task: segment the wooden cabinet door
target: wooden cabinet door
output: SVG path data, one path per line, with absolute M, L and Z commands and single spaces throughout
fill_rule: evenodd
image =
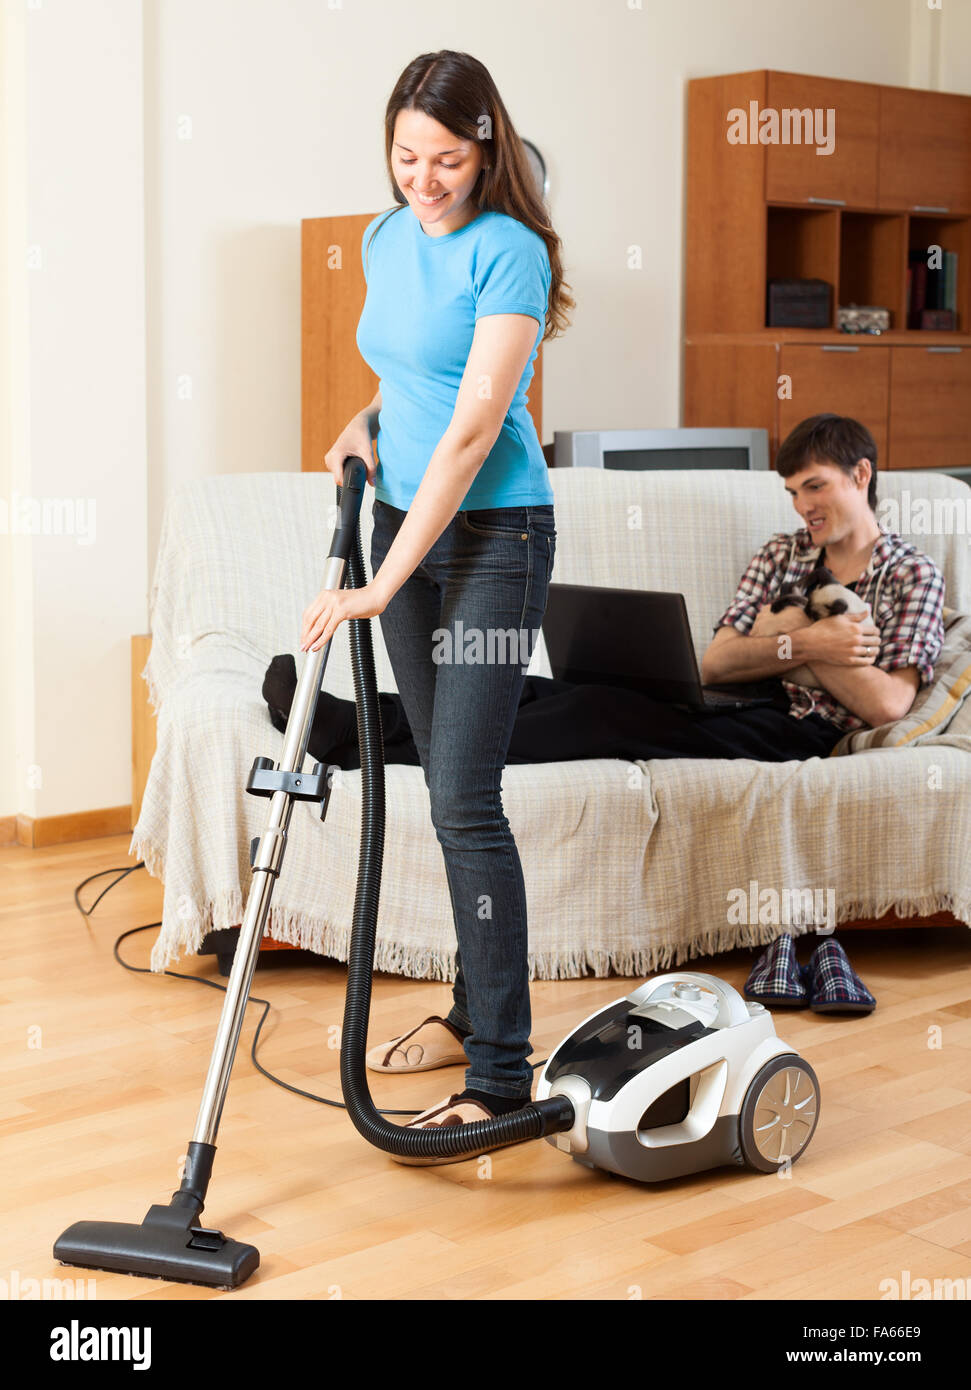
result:
M 781 140 L 789 136 L 791 142 L 767 144 L 765 197 L 768 202 L 791 202 L 848 204 L 861 208 L 876 207 L 880 89 L 875 85 L 769 71 L 767 85 L 767 108 L 775 110 Z
M 882 466 L 887 450 L 889 399 L 889 348 L 876 345 L 820 345 L 784 344 L 780 354 L 779 373 L 790 379 L 780 383 L 779 389 L 791 389 L 791 399 L 779 399 L 779 436 L 781 442 L 804 418 L 823 413 L 832 413 L 856 419 L 869 430 L 877 447 L 877 466 Z
M 891 395 L 889 441 L 890 467 L 900 469 L 971 467 L 971 349 L 965 348 L 908 346 L 891 348 Z
M 778 403 L 775 386 L 778 373 L 778 349 L 776 343 L 697 343 L 687 342 L 684 351 L 684 384 L 682 423 L 685 428 L 757 428 L 766 430 L 770 454 L 774 453 L 778 443 Z
M 880 89 L 879 206 L 886 209 L 971 212 L 971 97 L 945 93 L 885 87 Z

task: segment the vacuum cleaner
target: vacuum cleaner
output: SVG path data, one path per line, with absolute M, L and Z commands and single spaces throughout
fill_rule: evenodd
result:
M 506 1116 L 455 1126 L 409 1129 L 390 1122 L 376 1109 L 368 1088 L 365 1059 L 385 828 L 384 756 L 370 619 L 348 619 L 361 758 L 362 826 L 340 1055 L 341 1089 L 351 1122 L 368 1143 L 392 1155 L 449 1157 L 544 1138 L 583 1165 L 648 1183 L 729 1163 L 775 1172 L 801 1156 L 813 1134 L 819 1109 L 819 1087 L 812 1069 L 776 1036 L 770 1014 L 711 975 L 663 974 L 586 1019 L 552 1052 L 541 1075 L 536 1099 Z M 321 821 L 326 817 L 333 769 L 316 761 L 311 772 L 303 770 L 316 702 L 333 639 L 307 654 L 292 704 L 280 760 L 256 757 L 245 790 L 270 801 L 266 830 L 250 843 L 252 881 L 199 1109 L 179 1188 L 167 1204 L 152 1205 L 140 1224 L 96 1220 L 74 1223 L 54 1242 L 54 1258 L 62 1264 L 227 1289 L 239 1287 L 259 1267 L 259 1250 L 200 1223 L 216 1153 L 215 1141 L 275 883 L 281 872 L 294 801 L 319 803 Z M 338 517 L 321 588 L 361 587 L 367 583 L 358 524 L 368 474 L 362 458 L 347 457 L 338 491 Z

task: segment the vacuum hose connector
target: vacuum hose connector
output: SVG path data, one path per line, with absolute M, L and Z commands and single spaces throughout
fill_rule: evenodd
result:
M 383 738 L 369 618 L 348 620 L 355 694 L 362 783 L 362 817 L 360 850 L 340 1055 L 341 1086 L 348 1113 L 358 1132 L 371 1144 L 387 1153 L 418 1157 L 456 1157 L 490 1147 L 528 1141 L 573 1128 L 575 1116 L 573 1105 L 564 1095 L 527 1103 L 521 1110 L 489 1120 L 460 1125 L 410 1129 L 388 1122 L 375 1107 L 367 1085 L 365 1060 L 385 831 L 385 790 Z M 362 588 L 367 584 L 359 526 L 356 527 L 344 579 L 345 587 Z

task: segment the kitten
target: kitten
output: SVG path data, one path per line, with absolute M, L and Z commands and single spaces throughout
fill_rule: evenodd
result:
M 848 612 L 869 611 L 869 606 L 852 590 L 839 583 L 828 568 L 818 564 L 806 578 L 804 591 L 794 584 L 784 585 L 771 605 L 771 613 L 779 613 L 791 606 L 805 611 L 812 621 Z M 810 665 L 804 664 L 781 678 L 796 684 L 822 688 Z

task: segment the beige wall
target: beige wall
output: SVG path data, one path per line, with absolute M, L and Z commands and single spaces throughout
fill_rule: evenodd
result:
M 412 56 L 446 46 L 472 52 L 490 67 L 519 132 L 542 148 L 550 168 L 552 220 L 564 243 L 566 276 L 579 303 L 571 330 L 545 349 L 544 443 L 556 428 L 678 424 L 685 80 L 716 72 L 768 67 L 871 81 L 971 89 L 970 0 L 945 0 L 936 15 L 912 0 L 496 0 L 482 6 L 435 0 L 115 0 L 4 0 L 14 121 L 4 129 L 5 256 L 0 266 L 16 312 L 2 357 L 3 482 L 7 498 L 25 476 L 34 495 L 96 498 L 97 541 L 86 548 L 52 537 L 21 547 L 19 592 L 13 598 L 15 544 L 5 536 L 0 597 L 20 627 L 5 627 L 0 695 L 0 812 L 45 815 L 124 803 L 129 799 L 128 637 L 149 627 L 148 596 L 165 502 L 173 488 L 205 474 L 300 468 L 299 237 L 303 217 L 377 210 L 391 201 L 383 166 L 382 117 L 393 83 Z M 42 274 L 22 270 L 26 242 L 46 248 Z M 641 247 L 643 270 L 627 269 L 629 247 Z M 29 787 L 29 768 L 40 768 L 41 786 Z
M 971 0 L 911 0 L 911 58 L 908 85 L 971 94 Z

